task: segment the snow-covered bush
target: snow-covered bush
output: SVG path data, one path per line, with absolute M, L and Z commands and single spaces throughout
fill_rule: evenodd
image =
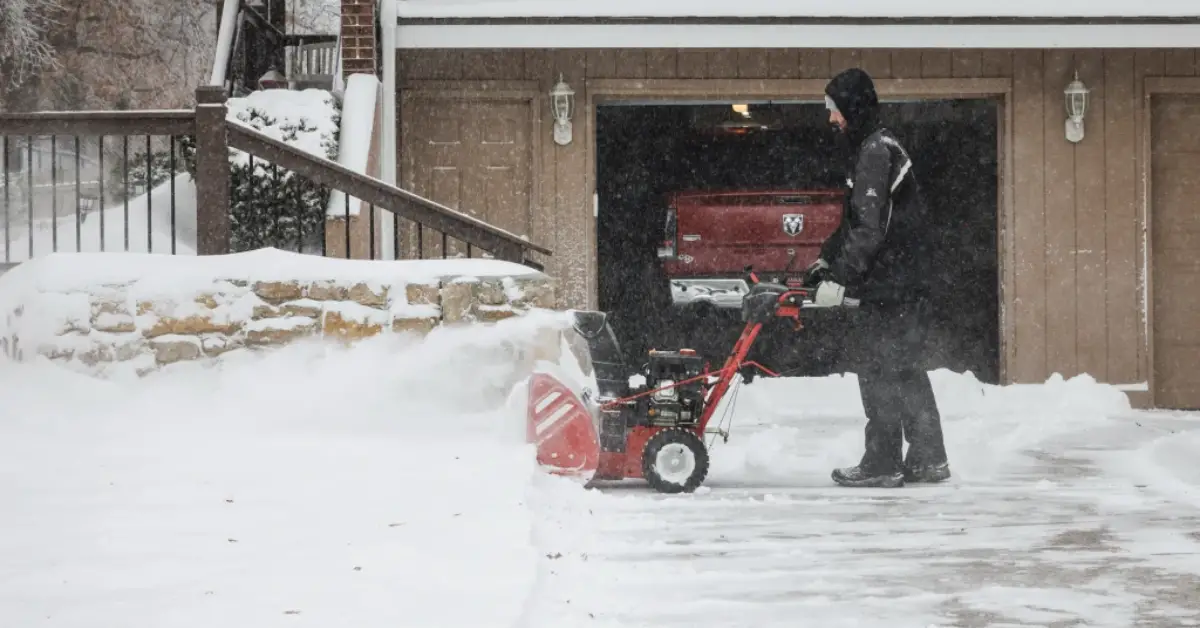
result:
M 231 249 L 236 252 L 268 247 L 295 250 L 301 242 L 303 252 L 319 252 L 324 236 L 325 211 L 330 193 L 329 188 L 288 170 L 242 152 L 230 149 L 231 179 Z M 329 91 L 314 89 L 299 91 L 273 89 L 254 92 L 245 97 L 229 99 L 227 119 L 247 126 L 308 153 L 335 160 L 338 153 L 338 132 L 341 114 L 339 104 Z M 189 172 L 195 173 L 195 155 L 194 138 L 183 139 L 183 152 Z

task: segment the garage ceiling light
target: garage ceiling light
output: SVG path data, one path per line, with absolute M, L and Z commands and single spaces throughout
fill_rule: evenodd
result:
M 733 111 L 739 113 L 746 118 L 750 118 L 749 105 L 747 104 L 733 104 L 732 107 Z

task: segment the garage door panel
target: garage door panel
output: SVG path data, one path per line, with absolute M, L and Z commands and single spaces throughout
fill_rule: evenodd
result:
M 1157 339 L 1169 344 L 1180 342 L 1192 342 L 1200 344 L 1200 334 L 1197 330 L 1197 312 L 1196 308 L 1200 306 L 1194 299 L 1182 299 L 1173 302 L 1161 312 L 1156 312 L 1154 329 Z
M 1194 207 L 1198 201 L 1195 194 L 1200 191 L 1200 181 L 1192 181 L 1196 173 L 1196 165 L 1186 166 L 1182 165 L 1161 169 L 1157 172 L 1154 179 L 1155 196 L 1164 202 L 1168 202 L 1170 207 L 1181 209 L 1190 206 Z M 1187 212 L 1174 210 L 1164 214 L 1163 219 L 1172 220 L 1187 216 Z M 1200 162 L 1200 154 L 1195 159 L 1191 160 L 1193 164 Z
M 1154 389 L 1156 406 L 1172 408 L 1200 408 L 1200 97 L 1170 95 L 1155 98 L 1152 107 L 1152 197 L 1153 269 L 1154 283 Z
M 1175 345 L 1164 350 L 1159 363 L 1159 370 L 1156 375 L 1160 382 L 1170 388 L 1184 388 L 1200 390 L 1200 383 L 1189 370 L 1194 368 L 1195 360 L 1195 353 L 1200 350 L 1200 343 L 1192 343 Z
M 1168 230 L 1156 238 L 1155 246 L 1162 248 L 1155 253 L 1161 253 L 1166 263 L 1184 271 L 1196 268 L 1200 263 L 1195 259 L 1200 242 L 1200 231 L 1193 229 L 1181 230 Z
M 1195 132 L 1194 121 L 1200 117 L 1200 101 L 1193 97 L 1183 96 L 1165 96 L 1157 99 L 1154 110 L 1154 122 L 1156 126 L 1153 150 L 1157 152 L 1193 152 L 1200 153 L 1200 135 Z
M 1200 262 L 1198 258 L 1196 246 L 1200 242 L 1188 238 L 1184 235 L 1176 235 L 1174 238 L 1175 242 L 1173 246 L 1165 242 L 1160 250 L 1156 250 L 1156 262 L 1160 260 L 1171 272 L 1173 276 L 1181 274 L 1185 275 L 1200 271 Z M 1164 233 L 1161 239 L 1169 241 L 1172 237 Z M 1160 244 L 1156 240 L 1156 246 Z M 1186 278 L 1181 276 L 1180 279 Z
M 1161 194 L 1163 199 L 1171 201 L 1178 201 L 1195 206 L 1198 201 L 1195 194 L 1200 191 L 1200 177 L 1197 177 L 1197 164 L 1200 160 L 1200 152 L 1194 155 L 1177 153 L 1172 153 L 1167 155 L 1158 155 L 1154 157 L 1155 171 L 1154 179 L 1156 195 Z M 1181 212 L 1169 212 L 1173 214 Z

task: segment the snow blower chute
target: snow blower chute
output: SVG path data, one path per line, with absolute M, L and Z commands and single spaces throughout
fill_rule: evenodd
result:
M 749 383 L 760 371 L 770 377 L 778 375 L 755 362 L 746 359 L 764 324 L 775 318 L 790 319 L 797 331 L 801 329 L 800 310 L 816 307 L 812 300 L 814 288 L 789 286 L 779 282 L 760 282 L 752 270 L 747 269 L 747 292 L 742 304 L 743 331 L 720 369 L 713 371 L 693 350 L 650 351 L 645 365 L 636 371 L 627 368 L 618 344 L 603 312 L 576 312 L 575 331 L 587 340 L 598 391 L 585 390 L 579 395 L 550 373 L 534 373 L 529 389 L 528 408 L 529 439 L 537 444 L 538 461 L 551 472 L 587 481 L 644 478 L 655 490 L 665 493 L 691 492 L 698 488 L 708 474 L 709 460 L 705 434 L 716 433 L 727 437 L 727 432 L 709 430 L 710 423 L 726 394 L 740 381 Z M 858 301 L 846 299 L 845 306 L 856 307 Z M 640 375 L 640 383 L 632 385 L 633 375 Z
M 532 375 L 529 383 L 527 440 L 536 444 L 538 464 L 554 474 L 579 479 L 586 483 L 592 479 L 598 467 L 600 451 L 594 415 L 579 397 L 569 388 L 551 374 L 538 372 Z

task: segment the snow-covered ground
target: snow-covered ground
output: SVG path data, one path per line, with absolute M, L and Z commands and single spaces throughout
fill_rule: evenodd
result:
M 532 591 L 538 561 L 531 534 L 532 512 L 526 507 L 535 467 L 533 452 L 524 443 L 524 416 L 504 413 L 505 396 L 496 390 L 510 368 L 499 341 L 534 329 L 515 318 L 503 336 L 469 330 L 433 334 L 421 344 L 400 336 L 381 337 L 348 351 L 305 344 L 223 365 L 220 370 L 185 364 L 135 382 L 100 382 L 45 365 L 0 365 L 0 626 L 154 627 L 271 626 L 429 626 L 475 628 L 513 625 Z
M 530 626 L 811 626 L 815 627 L 1138 626 L 1200 626 L 1200 470 L 1200 416 L 1132 411 L 1120 393 L 1083 378 L 1038 386 L 992 387 L 943 371 L 933 375 L 955 478 L 943 485 L 913 485 L 897 490 L 840 488 L 829 480 L 831 468 L 855 464 L 862 453 L 863 421 L 854 378 L 759 380 L 741 391 L 729 443 L 715 443 L 709 482 L 692 496 L 653 496 L 628 481 L 591 495 L 568 492 L 538 497 L 536 535 L 542 549 L 562 558 L 544 564 Z
M 426 341 L 383 337 L 346 350 L 302 345 L 209 368 L 182 364 L 141 380 L 101 382 L 43 365 L 0 365 L 0 626 L 163 628 L 202 626 L 512 627 L 637 626 L 912 626 L 1200 626 L 1200 420 L 1190 415 L 1130 411 L 1121 395 L 1083 379 L 1002 390 L 940 371 L 934 375 L 955 477 L 946 485 L 856 491 L 832 486 L 827 473 L 860 457 L 863 419 L 853 378 L 758 381 L 740 391 L 730 442 L 714 445 L 711 480 L 695 495 L 659 496 L 632 482 L 590 491 L 535 471 L 521 416 L 493 384 L 506 378 L 501 340 L 532 330 L 516 318 L 490 332 L 483 329 L 439 330 Z

